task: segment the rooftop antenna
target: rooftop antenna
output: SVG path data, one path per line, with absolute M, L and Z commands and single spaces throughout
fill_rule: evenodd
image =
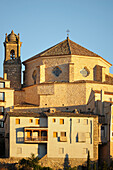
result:
M 68 39 L 69 35 L 70 30 L 68 28 L 66 32 L 67 32 L 67 37 Z

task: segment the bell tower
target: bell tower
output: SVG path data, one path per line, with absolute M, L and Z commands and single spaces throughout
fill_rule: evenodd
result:
M 20 42 L 20 38 L 19 34 L 17 35 L 15 34 L 13 30 L 12 31 L 8 36 L 6 32 L 6 35 L 4 44 L 5 50 L 4 67 L 4 73 L 7 73 L 7 79 L 11 81 L 11 88 L 13 88 L 15 90 L 20 90 L 21 88 L 21 63 L 20 54 L 22 42 Z

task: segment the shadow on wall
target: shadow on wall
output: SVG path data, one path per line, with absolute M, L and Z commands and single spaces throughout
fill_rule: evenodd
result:
M 65 155 L 64 164 L 64 170 L 67 170 L 72 167 L 70 165 L 69 162 L 69 158 L 68 154 Z

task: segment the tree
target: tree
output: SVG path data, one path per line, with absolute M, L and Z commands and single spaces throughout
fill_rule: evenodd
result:
M 96 163 L 94 161 L 93 170 L 96 170 Z
M 91 166 L 90 159 L 90 152 L 88 151 L 87 164 L 87 170 L 91 170 Z
M 107 168 L 107 164 L 104 160 L 103 164 L 103 168 L 101 169 L 106 170 L 109 168 Z

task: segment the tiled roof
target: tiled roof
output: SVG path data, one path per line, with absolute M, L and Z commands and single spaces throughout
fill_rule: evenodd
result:
M 111 84 L 113 84 L 113 77 L 109 76 L 110 75 L 105 75 L 105 82 Z
M 39 107 L 39 105 L 37 105 L 30 103 L 20 103 L 22 104 L 18 104 L 13 107 Z
M 94 113 L 84 113 L 86 112 L 82 113 L 78 113 L 66 112 L 56 111 L 55 113 L 45 112 L 44 112 L 47 117 L 52 117 L 50 116 L 55 117 L 96 117 L 97 115 L 92 114 Z
M 15 112 L 10 112 L 7 114 L 11 117 L 52 117 L 50 116 L 55 117 L 94 117 L 98 116 L 93 114 L 94 113 L 87 113 L 83 112 L 85 113 L 80 113 L 78 114 L 70 112 L 66 112 L 56 111 L 55 113 L 45 112 L 37 113 L 39 112 L 28 112 L 14 111 Z
M 31 112 L 27 112 L 23 111 L 25 112 L 19 111 L 16 111 L 12 112 L 8 112 L 8 115 L 11 117 L 45 117 L 47 116 L 43 113 Z
M 68 55 L 72 54 L 73 55 L 88 56 L 96 57 L 100 57 L 100 56 L 91 51 L 87 49 L 72 41 L 67 37 L 67 39 L 46 50 L 38 54 L 23 62 L 23 64 L 24 64 L 29 61 L 33 60 L 39 57 L 50 56 L 55 56 Z

